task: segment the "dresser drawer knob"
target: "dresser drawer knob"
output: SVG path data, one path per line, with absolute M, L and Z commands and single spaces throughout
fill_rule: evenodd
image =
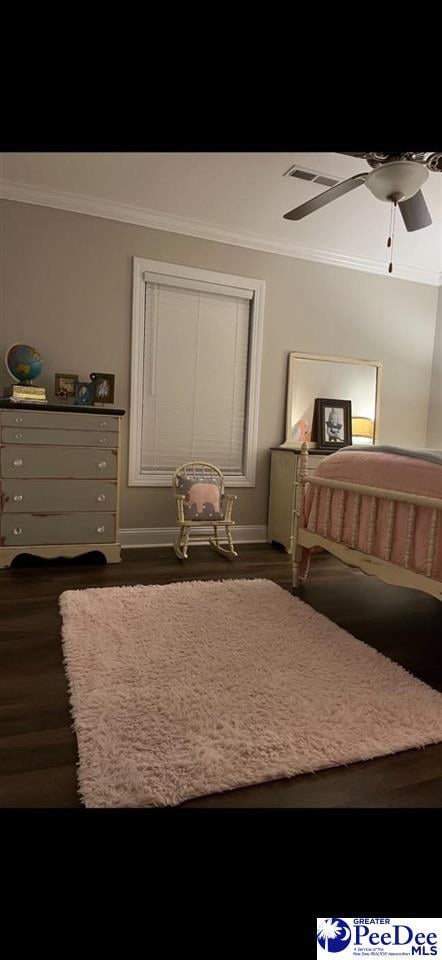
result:
M 100 461 L 98 464 L 99 469 L 103 469 L 107 467 L 107 462 L 105 461 Z
M 105 526 L 98 526 L 96 529 L 97 533 L 101 533 L 100 534 L 105 532 Z
M 101 494 L 97 496 L 97 501 L 100 502 L 105 502 L 106 498 L 106 496 L 105 494 Z
M 99 442 L 100 444 L 104 444 L 106 443 L 106 439 L 105 437 L 101 437 L 100 439 L 99 437 Z
M 105 421 L 100 423 L 100 428 L 102 428 L 102 429 L 106 427 L 106 425 L 107 425 Z
M 13 465 L 19 467 L 23 465 L 23 460 L 21 459 L 17 459 L 13 461 Z
M 17 494 L 13 496 L 13 501 L 16 502 L 22 502 L 23 500 L 23 495 L 19 494 Z
M 15 527 L 13 530 L 13 534 L 16 535 L 21 535 L 22 533 L 23 532 L 21 527 Z
M 23 434 L 21 433 L 16 433 L 13 438 L 18 440 L 23 438 Z
M 16 417 L 15 420 L 16 423 L 22 423 L 23 421 L 23 417 Z

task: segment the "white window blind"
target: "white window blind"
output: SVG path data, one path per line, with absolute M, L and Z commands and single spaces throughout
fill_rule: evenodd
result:
M 222 469 L 229 487 L 252 487 L 255 483 L 258 443 L 258 429 L 265 286 L 263 280 L 155 260 L 133 257 L 131 376 L 128 481 L 130 486 L 169 487 L 176 466 L 188 460 L 199 459 L 215 463 Z
M 150 273 L 145 278 L 144 346 L 143 359 L 143 391 L 141 473 L 161 474 L 172 471 L 182 462 L 199 459 L 215 463 L 228 475 L 243 474 L 244 460 L 250 332 L 250 314 L 253 291 L 184 279 L 176 281 Z

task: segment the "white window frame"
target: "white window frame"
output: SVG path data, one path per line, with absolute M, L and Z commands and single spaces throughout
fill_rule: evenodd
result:
M 154 473 L 142 472 L 141 464 L 142 450 L 142 424 L 144 377 L 145 295 L 146 274 L 153 274 L 157 283 L 160 276 L 188 281 L 190 286 L 195 281 L 230 288 L 233 296 L 238 288 L 252 291 L 250 318 L 249 362 L 246 408 L 244 466 L 244 473 L 225 476 L 225 487 L 255 487 L 257 450 L 258 446 L 258 427 L 262 353 L 265 281 L 148 259 L 133 257 L 132 339 L 131 354 L 131 382 L 128 486 L 171 486 L 172 472 Z

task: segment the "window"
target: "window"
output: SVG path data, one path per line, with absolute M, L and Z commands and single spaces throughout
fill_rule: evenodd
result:
M 255 478 L 264 291 L 265 282 L 134 257 L 131 410 L 129 468 L 129 485 L 169 486 L 174 471 L 181 463 L 196 459 L 212 462 L 222 469 L 228 486 L 254 486 Z

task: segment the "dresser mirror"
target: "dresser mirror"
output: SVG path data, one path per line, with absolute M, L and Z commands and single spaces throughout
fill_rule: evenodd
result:
M 312 441 L 312 430 L 316 398 L 332 398 L 338 400 L 351 401 L 352 444 L 376 443 L 378 438 L 380 394 L 381 363 L 367 360 L 291 352 L 288 358 L 287 404 L 286 417 L 286 438 L 281 447 L 299 449 L 304 441 L 308 442 L 310 448 L 319 448 L 316 435 Z

